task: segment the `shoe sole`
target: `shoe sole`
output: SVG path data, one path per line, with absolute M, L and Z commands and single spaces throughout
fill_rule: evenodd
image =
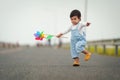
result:
M 73 66 L 81 66 L 78 64 L 73 64 Z

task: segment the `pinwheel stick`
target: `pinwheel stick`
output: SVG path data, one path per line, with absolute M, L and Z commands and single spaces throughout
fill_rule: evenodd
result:
M 35 40 L 43 40 L 44 38 L 48 40 L 54 37 L 58 37 L 56 35 L 46 34 L 43 33 L 43 30 L 42 32 L 38 31 L 35 33 L 34 32 Z M 66 37 L 60 37 L 63 38 L 68 38 Z
M 61 36 L 63 37 L 59 37 L 62 38 L 69 38 L 67 37 Z M 55 35 L 51 35 L 51 36 L 58 37 Z M 50 34 L 44 34 L 46 35 L 50 35 Z

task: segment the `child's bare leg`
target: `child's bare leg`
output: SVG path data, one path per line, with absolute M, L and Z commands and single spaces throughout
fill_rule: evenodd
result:
M 87 61 L 90 59 L 91 55 L 91 53 L 89 51 L 85 50 L 81 52 L 85 54 L 85 56 L 84 60 Z
M 79 62 L 79 58 L 77 56 L 75 59 L 74 57 L 74 61 Z
M 85 50 L 83 51 L 82 52 L 82 53 L 87 54 L 91 53 L 90 52 L 86 50 Z

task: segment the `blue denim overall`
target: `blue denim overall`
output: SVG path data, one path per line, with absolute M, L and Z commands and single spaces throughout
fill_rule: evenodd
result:
M 79 56 L 79 54 L 85 49 L 86 41 L 86 37 L 85 39 L 86 35 L 85 32 L 82 31 L 83 35 L 81 34 L 80 33 L 78 29 L 79 23 L 76 28 L 72 30 L 71 31 L 71 54 L 72 58 L 80 57 Z

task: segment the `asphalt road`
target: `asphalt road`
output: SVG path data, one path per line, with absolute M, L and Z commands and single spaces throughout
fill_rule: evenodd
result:
M 0 50 L 0 80 L 120 80 L 120 58 L 116 57 L 106 56 L 101 55 L 93 54 L 91 60 L 90 60 L 87 62 L 84 61 L 84 56 L 82 53 L 80 56 L 81 66 L 77 67 L 74 67 L 72 66 L 73 60 L 71 59 L 70 52 L 69 50 L 59 49 L 44 47 L 46 48 L 34 48 L 18 49 Z

